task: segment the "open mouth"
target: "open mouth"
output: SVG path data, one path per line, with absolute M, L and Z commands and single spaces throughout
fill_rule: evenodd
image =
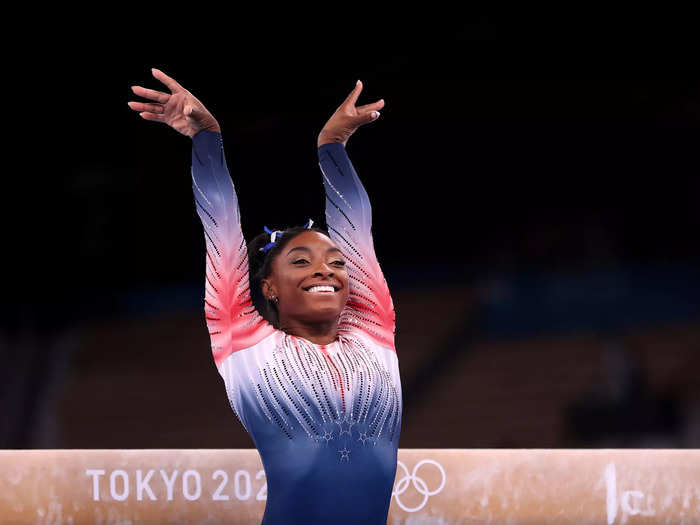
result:
M 321 294 L 327 294 L 336 293 L 338 289 L 337 287 L 330 285 L 315 285 L 308 287 L 302 289 L 310 293 Z

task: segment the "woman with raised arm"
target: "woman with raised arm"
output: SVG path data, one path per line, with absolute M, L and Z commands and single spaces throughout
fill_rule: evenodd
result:
M 133 85 L 134 93 L 153 102 L 128 102 L 145 119 L 161 122 L 192 138 L 192 185 L 196 209 L 203 225 L 206 248 L 204 307 L 214 361 L 224 381 L 230 405 L 258 448 L 269 485 L 263 524 L 386 524 L 395 475 L 402 414 L 401 384 L 394 340 L 395 319 L 392 300 L 374 251 L 371 229 L 372 223 L 370 201 L 344 149 L 348 139 L 358 127 L 377 118 L 384 101 L 356 107 L 362 85 L 360 81 L 327 122 L 318 136 L 318 157 L 326 194 L 327 232 L 308 224 L 276 232 L 266 229 L 246 246 L 242 233 L 236 192 L 227 168 L 219 124 L 198 99 L 164 73 L 153 68 L 152 75 L 166 85 L 170 94 Z

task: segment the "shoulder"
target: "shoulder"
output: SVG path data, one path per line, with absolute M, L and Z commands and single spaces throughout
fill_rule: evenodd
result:
M 235 362 L 241 360 L 246 360 L 254 356 L 258 357 L 262 353 L 266 353 L 272 350 L 282 343 L 286 334 L 280 330 L 273 328 L 269 325 L 269 332 L 256 342 L 248 346 L 235 349 L 224 355 L 220 355 L 220 357 L 215 359 L 216 364 L 219 369 L 228 362 Z
M 396 351 L 394 347 L 386 343 L 381 341 L 379 336 L 374 336 L 366 332 L 362 329 L 350 327 L 346 327 L 339 331 L 339 334 L 338 338 L 340 342 L 354 346 L 359 346 L 369 351 L 376 352 L 388 352 L 396 355 Z

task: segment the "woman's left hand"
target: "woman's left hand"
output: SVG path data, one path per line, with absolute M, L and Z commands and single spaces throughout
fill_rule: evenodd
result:
M 353 90 L 330 118 L 323 128 L 318 137 L 318 147 L 325 143 L 336 142 L 340 142 L 345 145 L 350 136 L 361 126 L 378 118 L 380 109 L 384 107 L 384 100 L 382 99 L 376 102 L 362 106 L 354 106 L 363 88 L 362 82 L 358 80 L 356 86 Z

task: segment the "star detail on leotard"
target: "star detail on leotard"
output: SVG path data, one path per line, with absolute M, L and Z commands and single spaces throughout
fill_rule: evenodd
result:
M 347 433 L 350 437 L 351 433 L 351 429 L 355 422 L 351 420 L 336 420 L 335 422 L 339 427 L 339 436 L 341 436 L 345 433 Z
M 363 444 L 364 445 L 366 441 L 370 440 L 370 438 L 368 437 L 366 432 L 361 432 L 358 441 L 361 441 Z
M 346 448 L 342 448 L 344 449 L 338 450 L 338 451 L 341 455 L 340 459 L 341 461 L 345 459 L 349 461 L 349 456 L 350 450 Z
M 326 441 L 327 442 L 328 442 L 333 439 L 334 439 L 333 436 L 332 432 L 325 431 L 323 436 L 321 436 L 321 439 Z

